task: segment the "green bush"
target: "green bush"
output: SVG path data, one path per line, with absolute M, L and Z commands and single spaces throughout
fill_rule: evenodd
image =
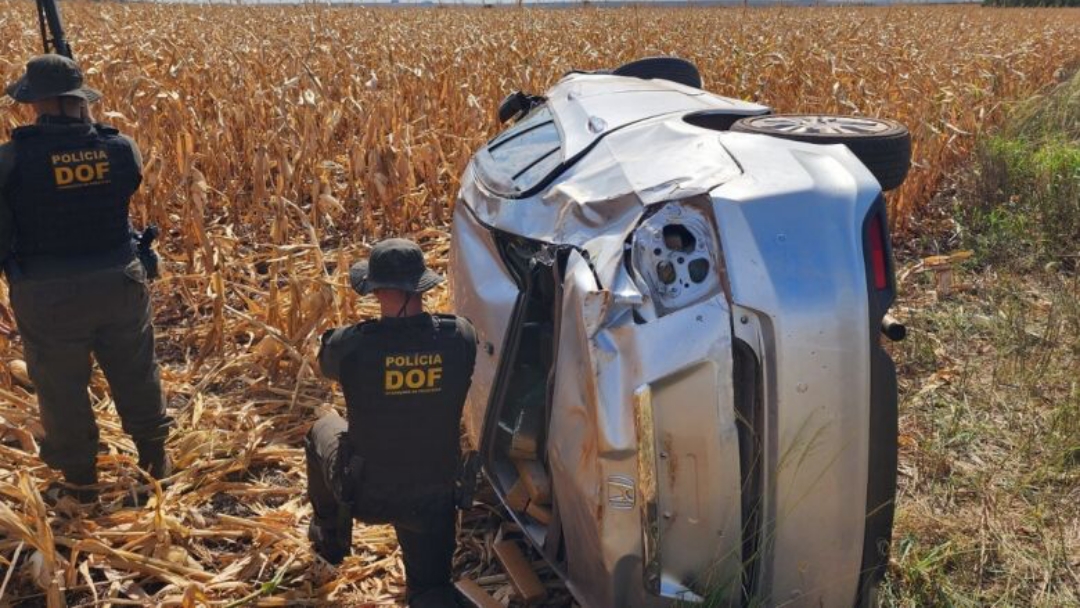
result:
M 980 145 L 977 155 L 978 162 L 973 199 L 958 210 L 957 216 L 968 229 L 970 239 L 984 262 L 1026 267 L 1053 263 L 1065 269 L 1077 269 L 1080 252 L 1080 73 L 1047 95 L 1030 101 L 1019 107 L 999 134 L 989 138 Z

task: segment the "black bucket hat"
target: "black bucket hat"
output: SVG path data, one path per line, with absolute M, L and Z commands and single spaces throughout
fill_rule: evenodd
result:
M 443 282 L 443 277 L 426 267 L 422 250 L 411 240 L 396 238 L 381 241 L 372 248 L 369 259 L 358 262 L 351 267 L 349 274 L 351 286 L 360 294 L 367 295 L 378 289 L 394 289 L 412 293 L 422 293 Z
M 84 99 L 88 102 L 95 102 L 101 98 L 101 94 L 97 90 L 84 86 L 84 79 L 82 71 L 76 62 L 69 58 L 56 54 L 47 54 L 34 57 L 27 63 L 25 74 L 18 80 L 6 87 L 6 94 L 17 102 L 30 103 L 54 97 L 76 97 Z

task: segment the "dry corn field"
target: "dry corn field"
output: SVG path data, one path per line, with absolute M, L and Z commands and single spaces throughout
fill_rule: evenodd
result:
M 62 7 L 75 54 L 105 97 L 95 116 L 132 134 L 146 157 L 145 182 L 131 209 L 137 225 L 161 225 L 165 273 L 153 288 L 163 375 L 177 427 L 169 449 L 180 470 L 145 509 L 123 508 L 124 496 L 140 478 L 99 372 L 91 383 L 105 446 L 98 459 L 106 486 L 100 505 L 87 515 L 45 506 L 38 491 L 56 477 L 36 456 L 41 431 L 15 333 L 0 339 L 0 605 L 396 605 L 404 592 L 400 556 L 389 527 L 357 527 L 353 556 L 337 571 L 315 567 L 304 535 L 311 508 L 306 505 L 302 437 L 316 415 L 342 400 L 315 372 L 316 338 L 321 331 L 374 313 L 350 291 L 343 271 L 375 238 L 409 234 L 422 243 L 434 268 L 445 269 L 449 218 L 461 174 L 473 150 L 498 130 L 494 108 L 506 93 L 518 89 L 539 93 L 569 69 L 599 69 L 648 55 L 675 54 L 696 61 L 710 91 L 755 101 L 785 112 L 855 113 L 899 119 L 914 133 L 914 168 L 905 186 L 890 197 L 892 217 L 901 235 L 982 132 L 999 122 L 1012 102 L 1036 93 L 1080 64 L 1080 11 L 988 10 L 975 7 L 762 9 L 654 8 L 526 10 L 175 6 L 71 2 Z M 32 2 L 0 0 L 0 80 L 11 82 L 40 45 Z M 509 585 L 493 563 L 488 509 L 465 514 L 457 571 L 478 578 L 499 598 L 509 598 Z M 6 100 L 0 112 L 4 132 L 30 117 Z M 445 309 L 448 295 L 439 289 L 428 304 Z M 567 594 L 555 589 L 552 606 L 570 606 Z

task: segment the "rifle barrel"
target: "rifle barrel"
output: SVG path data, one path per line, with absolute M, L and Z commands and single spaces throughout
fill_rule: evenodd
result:
M 50 52 L 50 45 L 53 52 L 73 59 L 73 53 L 64 33 L 59 6 L 55 0 L 37 0 L 37 4 L 41 25 L 43 41 L 46 53 Z

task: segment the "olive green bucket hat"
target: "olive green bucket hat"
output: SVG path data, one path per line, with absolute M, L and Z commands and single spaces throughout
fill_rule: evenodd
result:
M 381 241 L 374 246 L 368 260 L 361 261 L 353 265 L 349 272 L 350 284 L 360 294 L 367 295 L 378 289 L 394 289 L 412 293 L 421 293 L 429 290 L 443 282 L 443 277 L 426 267 L 423 252 L 417 244 L 407 239 L 394 238 Z
M 54 97 L 76 97 L 84 99 L 88 102 L 95 102 L 101 98 L 101 94 L 97 90 L 84 86 L 84 76 L 77 63 L 71 59 L 58 54 L 47 54 L 34 57 L 27 63 L 25 74 L 18 80 L 6 87 L 6 94 L 17 102 L 30 103 Z

